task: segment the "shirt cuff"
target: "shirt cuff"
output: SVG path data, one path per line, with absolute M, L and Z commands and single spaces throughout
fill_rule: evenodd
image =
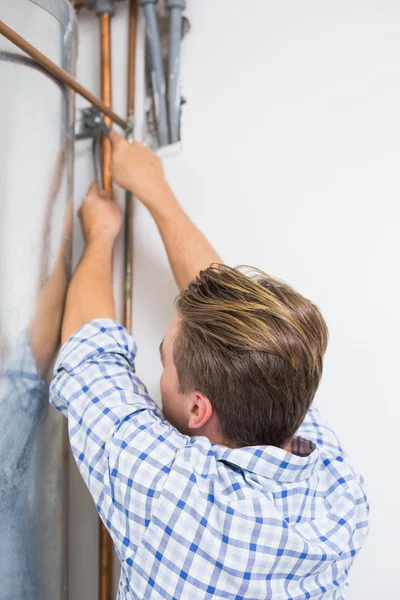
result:
M 104 354 L 118 354 L 127 360 L 134 372 L 134 362 L 136 355 L 137 347 L 132 337 L 122 325 L 111 319 L 96 319 L 84 325 L 76 332 L 72 336 L 63 346 L 60 351 L 54 367 L 54 375 L 63 370 L 71 372 L 83 363 L 93 360 Z

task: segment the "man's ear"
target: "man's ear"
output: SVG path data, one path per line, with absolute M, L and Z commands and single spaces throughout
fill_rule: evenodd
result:
M 194 430 L 199 429 L 203 427 L 207 424 L 211 417 L 213 413 L 213 409 L 211 403 L 207 397 L 202 394 L 198 392 L 193 392 L 191 396 L 189 408 L 189 414 L 188 427 Z

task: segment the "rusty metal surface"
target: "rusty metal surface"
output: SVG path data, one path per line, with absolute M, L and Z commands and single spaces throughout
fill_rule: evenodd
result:
M 48 406 L 48 376 L 58 345 L 69 267 L 72 220 L 72 140 L 73 102 L 71 93 L 33 65 L 12 43 L 0 36 L 0 118 L 2 137 L 0 152 L 0 491 L 0 600 L 61 600 L 66 598 L 67 533 L 66 478 L 66 423 L 62 416 Z M 2 3 L 1 18 L 66 71 L 73 72 L 75 63 L 76 25 L 73 10 L 67 0 L 15 0 Z

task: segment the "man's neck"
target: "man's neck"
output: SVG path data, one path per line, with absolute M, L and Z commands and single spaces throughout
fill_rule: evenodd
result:
M 232 449 L 237 449 L 242 447 L 244 447 L 232 441 L 217 435 L 215 436 L 207 436 L 211 443 L 219 445 L 225 446 Z M 292 453 L 292 444 L 293 443 L 289 442 L 282 447 L 282 449 L 289 453 Z

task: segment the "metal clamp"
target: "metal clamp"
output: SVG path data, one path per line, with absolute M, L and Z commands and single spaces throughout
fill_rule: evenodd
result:
M 95 179 L 100 189 L 102 190 L 104 186 L 103 182 L 101 165 L 102 161 L 100 141 L 103 135 L 109 138 L 110 134 L 110 131 L 104 120 L 103 115 L 94 107 L 90 107 L 81 110 L 81 118 L 77 121 L 78 127 L 75 136 L 75 140 L 92 139 L 92 155 Z
M 134 114 L 132 114 L 128 116 L 127 121 L 128 126 L 125 132 L 125 139 L 129 142 L 133 142 L 134 140 L 134 135 L 135 121 Z
M 94 136 L 94 133 L 98 131 L 109 139 L 110 135 L 110 131 L 104 120 L 103 114 L 96 108 L 92 106 L 81 110 L 81 118 L 77 121 L 78 125 L 78 129 L 75 135 L 76 140 L 88 139 Z

